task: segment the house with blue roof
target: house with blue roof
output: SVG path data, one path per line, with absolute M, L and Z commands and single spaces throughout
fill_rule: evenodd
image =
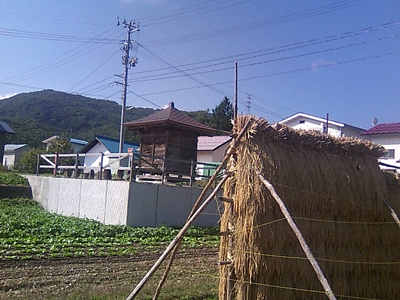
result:
M 79 153 L 86 154 L 85 158 L 84 163 L 85 170 L 97 170 L 101 164 L 104 166 L 113 164 L 113 159 L 115 162 L 116 158 L 109 158 L 108 154 L 114 154 L 119 152 L 119 140 L 114 139 L 102 136 L 96 135 L 94 139 L 81 149 Z M 124 142 L 123 149 L 123 153 L 140 153 L 139 148 L 140 147 L 139 143 L 134 143 Z

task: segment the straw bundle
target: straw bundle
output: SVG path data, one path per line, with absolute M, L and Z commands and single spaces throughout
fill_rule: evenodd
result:
M 268 126 L 267 121 L 246 116 L 239 116 L 235 127 L 238 133 L 250 118 L 251 125 L 238 146 L 235 157 L 228 167 L 236 173 L 225 185 L 224 196 L 233 198 L 233 207 L 228 203 L 221 220 L 221 231 L 233 231 L 230 236 L 221 236 L 220 261 L 226 261 L 228 256 L 233 255 L 232 264 L 220 266 L 220 299 L 228 299 L 228 290 L 231 285 L 231 299 L 327 299 L 325 294 L 310 264 L 307 260 L 295 236 L 269 192 L 258 179 L 256 172 L 260 171 L 273 185 L 290 212 L 322 269 L 337 298 L 359 297 L 385 299 L 400 299 L 400 230 L 381 200 L 389 197 L 387 185 L 376 159 L 385 152 L 384 148 L 359 139 L 335 138 L 325 135 L 303 131 L 297 131 L 282 125 Z

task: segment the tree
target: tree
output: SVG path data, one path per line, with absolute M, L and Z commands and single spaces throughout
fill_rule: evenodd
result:
M 29 152 L 22 156 L 21 158 L 16 164 L 14 168 L 16 170 L 19 172 L 24 173 L 29 173 L 33 174 L 36 173 L 36 169 L 38 156 L 39 154 L 43 154 L 43 150 L 35 148 L 32 148 Z
M 67 154 L 74 152 L 71 144 L 69 140 L 66 136 L 65 134 L 60 137 L 59 137 L 53 142 L 52 143 L 48 150 L 48 153 L 57 153 L 62 154 L 60 153 Z
M 232 126 L 233 112 L 233 106 L 229 99 L 230 98 L 224 97 L 220 104 L 215 107 L 212 111 L 211 123 L 210 126 L 220 131 L 230 131 L 232 130 Z

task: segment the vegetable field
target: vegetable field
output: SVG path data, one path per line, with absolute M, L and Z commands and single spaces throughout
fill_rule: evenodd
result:
M 0 299 L 27 299 L 33 298 L 50 300 L 57 299 L 85 299 L 100 300 L 125 299 L 137 282 L 139 282 L 179 230 L 163 226 L 156 228 L 133 228 L 125 226 L 108 226 L 95 221 L 62 216 L 45 212 L 35 201 L 23 198 L 17 199 L 0 199 Z M 191 228 L 185 238 L 175 260 L 173 269 L 161 294 L 160 299 L 177 299 L 210 300 L 217 299 L 218 277 L 218 228 Z M 152 278 L 137 297 L 138 300 L 151 299 L 163 271 L 162 267 Z
M 46 212 L 33 200 L 21 198 L 19 199 L 0 199 L 0 256 L 2 260 L 21 260 L 51 258 L 90 257 L 132 255 L 142 251 L 152 251 L 157 252 L 172 240 L 179 230 L 163 226 L 156 228 L 135 228 L 124 226 L 104 225 L 95 221 L 62 216 Z M 218 228 L 191 228 L 186 236 L 182 246 L 193 248 L 207 246 L 217 246 L 219 242 Z

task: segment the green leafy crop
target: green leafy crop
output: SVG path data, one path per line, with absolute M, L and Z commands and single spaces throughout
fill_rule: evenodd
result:
M 0 199 L 0 259 L 32 259 L 49 258 L 129 255 L 142 251 L 158 251 L 164 248 L 178 233 L 180 229 L 163 226 L 155 228 L 136 228 L 118 225 L 104 225 L 96 221 L 63 216 L 46 212 L 33 200 L 21 198 L 17 199 Z M 191 227 L 185 236 L 182 247 L 218 246 L 219 242 L 218 228 L 214 227 L 205 228 Z

